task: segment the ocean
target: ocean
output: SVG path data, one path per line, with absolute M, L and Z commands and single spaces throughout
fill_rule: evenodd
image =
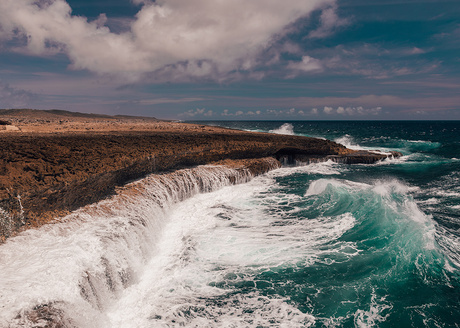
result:
M 47 318 L 59 318 L 63 326 L 100 327 L 460 327 L 460 122 L 367 121 L 313 122 L 237 122 L 221 121 L 201 123 L 251 131 L 291 134 L 330 139 L 353 149 L 400 151 L 404 156 L 370 165 L 360 164 L 351 165 L 328 162 L 276 169 L 253 179 L 242 175 L 238 185 L 229 185 L 226 177 L 233 173 L 213 167 L 204 167 L 181 175 L 174 183 L 147 179 L 137 191 L 113 202 L 103 201 L 89 211 L 73 213 L 67 222 L 24 233 L 0 246 L 0 326 L 11 327 L 21 326 L 36 327 Z M 206 193 L 193 191 L 196 175 L 205 176 Z M 152 193 L 161 188 L 162 195 Z M 191 191 L 183 195 L 181 188 Z

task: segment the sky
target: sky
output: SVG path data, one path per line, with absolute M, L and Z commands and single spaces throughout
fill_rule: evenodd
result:
M 58 109 L 88 113 L 136 115 L 178 120 L 460 120 L 460 0 L 148 0 L 0 0 L 0 108 Z

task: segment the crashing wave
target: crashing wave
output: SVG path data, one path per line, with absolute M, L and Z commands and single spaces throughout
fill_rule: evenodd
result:
M 159 175 L 151 175 L 144 179 L 121 188 L 114 197 L 83 208 L 69 215 L 60 223 L 44 226 L 39 229 L 26 231 L 10 239 L 0 247 L 0 282 L 2 289 L 0 296 L 0 326 L 34 326 L 52 323 L 63 326 L 98 327 L 107 325 L 106 318 L 101 315 L 120 295 L 124 290 L 138 281 L 147 261 L 155 254 L 159 238 L 166 223 L 168 210 L 173 204 L 199 193 L 209 192 L 229 185 L 247 182 L 253 178 L 251 171 L 245 167 L 234 168 L 208 165 Z M 266 159 L 270 167 L 277 168 L 279 163 L 273 159 Z

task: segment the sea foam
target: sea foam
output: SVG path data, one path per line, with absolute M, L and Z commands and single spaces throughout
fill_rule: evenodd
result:
M 2 288 L 0 295 L 0 326 L 15 326 L 41 324 L 51 319 L 57 323 L 64 325 L 74 325 L 80 327 L 106 327 L 109 322 L 103 311 L 111 306 L 121 295 L 124 290 L 138 283 L 149 260 L 157 252 L 170 209 L 176 203 L 201 192 L 209 192 L 234 183 L 248 182 L 253 176 L 245 168 L 235 169 L 219 166 L 203 166 L 192 169 L 182 170 L 163 175 L 153 175 L 127 186 L 115 197 L 84 208 L 63 219 L 62 223 L 44 226 L 39 229 L 26 231 L 10 239 L 0 247 L 0 284 Z
M 294 135 L 294 127 L 292 124 L 288 123 L 284 123 L 284 124 L 279 127 L 279 128 L 272 130 L 268 131 L 271 133 L 289 135 Z

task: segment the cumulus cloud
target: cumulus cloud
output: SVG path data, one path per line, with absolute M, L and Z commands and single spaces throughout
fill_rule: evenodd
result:
M 320 60 L 313 58 L 309 56 L 303 56 L 301 61 L 299 62 L 290 61 L 287 68 L 295 71 L 311 72 L 316 71 L 320 71 L 324 68 L 323 67 Z
M 0 82 L 0 108 L 14 108 L 27 107 L 30 103 L 33 100 L 38 97 L 36 95 L 30 92 L 12 87 L 8 84 Z
M 180 71 L 181 75 L 206 76 L 218 73 L 222 74 L 236 70 L 247 70 L 255 65 L 257 55 L 272 44 L 283 32 L 288 25 L 318 9 L 328 6 L 333 9 L 335 0 L 284 0 L 238 0 L 226 1 L 204 0 L 161 0 L 157 1 L 135 0 L 136 4 L 143 5 L 125 33 L 114 33 L 106 26 L 107 16 L 101 15 L 97 20 L 90 22 L 84 17 L 71 15 L 72 9 L 65 0 L 1 0 L 0 5 L 0 38 L 6 40 L 25 40 L 27 53 L 42 55 L 59 52 L 67 54 L 74 69 L 84 69 L 99 73 L 117 73 L 135 79 L 145 73 L 151 73 L 159 70 Z M 323 25 L 329 29 L 332 25 L 328 22 L 335 17 L 325 9 Z
M 332 107 L 326 106 L 325 106 L 323 110 L 325 112 L 323 113 L 330 114 L 332 113 L 334 109 Z
M 352 116 L 355 115 L 377 115 L 381 112 L 382 108 L 383 107 L 379 107 L 365 108 L 361 106 L 355 107 L 348 107 L 338 106 L 338 107 L 334 109 L 333 107 L 326 106 L 323 108 L 323 112 L 328 115 L 335 114 Z
M 180 114 L 180 116 L 190 117 L 190 118 L 198 116 L 210 117 L 213 116 L 214 112 L 212 110 L 208 110 L 204 108 L 198 108 L 194 110 L 190 110 L 184 113 Z
M 318 110 L 315 108 L 311 110 L 305 110 L 301 109 L 299 110 L 295 108 L 290 108 L 286 109 L 276 109 L 254 110 L 243 111 L 241 110 L 233 111 L 233 112 L 225 108 L 221 114 L 221 116 L 227 117 L 231 116 L 248 117 L 257 117 L 255 116 L 264 117 L 281 117 L 300 118 L 300 117 L 316 115 L 318 114 Z
M 380 114 L 382 110 L 382 107 L 374 107 L 352 106 L 339 106 L 335 107 L 329 106 L 325 106 L 321 109 L 304 107 L 303 109 L 290 108 L 280 109 L 270 108 L 262 110 L 233 110 L 225 109 L 219 114 L 223 117 L 248 118 L 253 118 L 257 117 L 264 118 L 303 119 L 305 118 L 344 116 L 353 116 L 357 117 L 374 116 Z M 198 109 L 187 111 L 179 116 L 194 117 L 209 117 L 218 115 L 218 114 L 210 110 L 206 110 L 205 108 Z

